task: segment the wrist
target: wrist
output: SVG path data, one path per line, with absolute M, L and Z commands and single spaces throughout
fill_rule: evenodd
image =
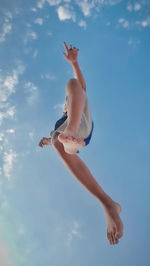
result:
M 72 66 L 77 66 L 78 65 L 78 61 L 74 61 L 76 62 L 71 62 Z

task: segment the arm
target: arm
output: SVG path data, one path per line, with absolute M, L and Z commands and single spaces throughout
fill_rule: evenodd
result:
M 78 62 L 74 62 L 73 64 L 72 62 L 73 71 L 74 69 L 75 76 L 79 81 L 83 89 L 86 91 L 86 84 L 83 76 L 79 66 Z
M 70 62 L 73 68 L 75 75 L 75 76 L 79 81 L 83 89 L 86 91 L 86 84 L 83 76 L 78 63 L 77 61 L 77 57 L 79 49 L 77 49 L 74 47 L 73 46 L 73 50 L 71 45 L 69 46 L 69 50 L 65 42 L 64 43 L 64 44 L 67 55 L 64 52 L 63 54 L 66 60 Z

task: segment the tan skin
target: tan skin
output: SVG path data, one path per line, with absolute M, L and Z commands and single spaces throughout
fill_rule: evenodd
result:
M 112 200 L 103 190 L 92 175 L 90 171 L 83 161 L 82 161 L 80 157 L 75 154 L 71 155 L 66 152 L 63 145 L 59 140 L 60 133 L 53 141 L 53 145 L 56 151 L 63 161 L 68 169 L 88 191 L 96 197 L 102 205 L 104 209 L 106 215 L 107 225 L 107 237 L 111 245 L 117 244 L 119 242 L 119 238 L 121 238 L 123 234 L 123 224 L 120 217 L 121 207 L 118 203 Z M 82 88 L 86 90 L 86 84 L 77 64 L 77 59 L 78 49 L 72 49 L 71 44 L 69 50 L 64 42 L 65 50 L 66 48 L 67 55 L 63 53 L 66 60 L 67 60 L 72 64 L 74 64 L 74 68 L 76 72 L 75 72 L 78 79 L 82 85 Z M 42 147 L 45 145 L 52 145 L 51 139 L 43 137 L 40 142 L 38 146 Z M 64 113 L 66 110 L 66 106 L 64 106 Z
M 63 54 L 65 59 L 71 63 L 72 64 L 77 62 L 77 57 L 78 55 L 79 49 L 75 48 L 74 46 L 72 50 L 72 45 L 69 46 L 69 50 L 68 48 L 65 42 L 64 41 L 64 46 L 66 51 L 66 55 L 64 52 Z M 51 138 L 44 137 L 40 140 L 39 145 L 42 149 L 43 147 L 44 146 L 49 146 L 53 145 L 51 143 Z M 67 110 L 67 106 L 65 102 L 63 112 L 64 115 Z

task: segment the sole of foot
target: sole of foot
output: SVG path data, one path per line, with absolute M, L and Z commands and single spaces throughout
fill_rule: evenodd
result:
M 64 149 L 67 153 L 72 154 L 76 154 L 79 148 L 85 146 L 85 142 L 82 140 L 77 139 L 71 136 L 67 136 L 66 134 L 62 133 L 60 135 L 59 133 L 58 140 L 64 145 Z

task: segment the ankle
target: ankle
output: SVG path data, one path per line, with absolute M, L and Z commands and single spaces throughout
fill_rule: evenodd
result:
M 112 208 L 114 205 L 115 203 L 105 192 L 103 196 L 102 195 L 100 199 L 98 199 L 102 205 L 105 209 Z

